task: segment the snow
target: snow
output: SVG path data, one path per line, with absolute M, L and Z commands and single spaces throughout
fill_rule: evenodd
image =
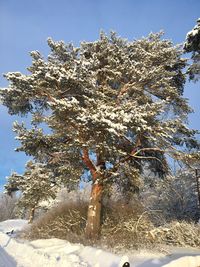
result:
M 191 256 L 186 256 L 184 257 L 183 257 L 177 260 L 175 260 L 170 263 L 163 266 L 164 267 L 181 267 L 186 266 L 184 267 L 188 266 L 186 267 L 194 266 L 198 267 L 200 263 L 200 256 L 195 256 L 197 257 Z
M 81 244 L 72 244 L 64 240 L 54 238 L 43 240 L 45 239 L 31 241 L 23 240 L 15 237 L 15 235 L 6 233 L 14 230 L 14 232 L 19 231 L 24 227 L 27 227 L 27 221 L 23 220 L 9 220 L 0 223 L 0 267 L 45 267 L 43 266 L 53 267 L 121 267 L 125 261 L 129 261 L 131 267 L 158 267 L 162 266 L 167 267 L 195 267 L 200 266 L 200 250 L 179 248 L 174 249 L 172 254 L 168 255 L 161 253 L 153 253 L 142 251 L 131 252 L 127 255 L 121 256 L 92 247 L 80 245 Z
M 189 36 L 194 36 L 198 34 L 198 30 L 199 29 L 195 28 L 194 29 L 188 32 L 186 36 L 186 38 L 191 37 Z
M 27 225 L 27 221 L 25 220 L 20 219 L 17 219 L 13 220 L 9 220 L 1 222 L 0 223 L 0 231 L 5 233 L 13 230 L 15 231 L 19 231 L 24 227 Z

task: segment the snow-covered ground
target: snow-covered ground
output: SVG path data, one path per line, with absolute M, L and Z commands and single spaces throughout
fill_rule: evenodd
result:
M 0 267 L 59 267 L 121 267 L 125 261 L 129 260 L 131 267 L 158 267 L 162 266 L 169 267 L 200 267 L 200 250 L 190 249 L 175 249 L 171 255 L 161 254 L 155 254 L 148 252 L 133 252 L 126 256 L 120 256 L 98 249 L 78 244 L 72 244 L 64 240 L 57 239 L 37 240 L 29 242 L 15 238 L 15 233 L 27 225 L 27 222 L 23 220 L 10 220 L 0 223 Z M 9 232 L 13 230 L 14 230 L 14 234 L 9 234 Z

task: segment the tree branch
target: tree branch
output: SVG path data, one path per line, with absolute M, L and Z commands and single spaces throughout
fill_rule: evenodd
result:
M 94 181 L 95 179 L 96 181 L 97 176 L 97 172 L 96 168 L 94 164 L 91 160 L 89 156 L 89 153 L 87 148 L 83 148 L 83 154 L 82 159 L 85 164 L 89 169 L 92 175 Z
M 140 152 L 147 151 L 157 151 L 162 153 L 166 152 L 165 151 L 159 148 L 142 148 L 138 150 L 133 153 L 131 153 L 131 157 L 132 155 L 133 157 L 140 153 Z
M 146 157 L 140 156 L 137 154 L 143 151 L 158 151 L 164 153 L 165 151 L 158 148 L 142 148 L 138 150 L 137 151 L 137 147 L 133 147 L 135 148 L 132 150 L 131 154 L 126 156 L 126 157 L 121 160 L 117 162 L 118 163 L 114 165 L 112 169 L 110 169 L 110 172 L 112 172 L 108 175 L 111 176 L 112 174 L 112 173 L 116 172 L 121 164 L 129 160 L 133 157 L 135 158 L 152 159 L 157 159 L 159 162 L 160 160 L 155 157 Z

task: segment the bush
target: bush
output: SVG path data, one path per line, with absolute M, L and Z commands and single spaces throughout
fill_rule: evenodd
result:
M 120 201 L 116 202 L 111 202 L 108 206 L 104 208 L 104 218 L 102 226 L 101 236 L 101 243 L 109 248 L 114 248 L 118 250 L 125 248 L 129 249 L 134 248 L 144 247 L 148 246 L 149 241 L 146 237 L 146 232 L 154 227 L 149 219 L 148 213 L 144 211 L 144 209 L 138 201 L 134 200 L 134 201 L 127 204 Z
M 115 252 L 128 249 L 151 248 L 161 244 L 164 245 L 174 245 L 183 246 L 200 247 L 200 225 L 195 225 L 194 223 L 182 222 L 174 222 L 166 223 L 162 218 L 157 211 L 145 211 L 139 202 L 135 200 L 127 204 L 120 201 L 111 201 L 104 204 L 102 218 L 101 236 L 99 240 L 92 241 L 86 239 L 84 231 L 85 230 L 88 202 L 76 201 L 64 202 L 53 208 L 43 215 L 31 225 L 31 228 L 24 233 L 23 236 L 30 239 L 51 238 L 56 238 L 65 239 L 73 243 L 81 243 L 84 245 L 94 245 L 99 247 L 108 249 Z M 153 221 L 158 221 L 163 224 L 158 227 Z
M 33 223 L 30 230 L 24 233 L 24 237 L 32 239 L 45 238 L 59 238 L 68 240 L 70 242 L 77 243 L 81 243 L 85 245 L 97 245 L 111 248 L 117 244 L 118 244 L 118 248 L 128 247 L 127 248 L 135 247 L 134 248 L 138 247 L 144 239 L 146 231 L 152 229 L 152 225 L 148 219 L 148 214 L 141 214 L 143 208 L 137 203 L 124 204 L 120 201 L 116 202 L 112 202 L 102 209 L 104 210 L 102 218 L 101 237 L 99 240 L 94 241 L 86 240 L 84 231 L 86 226 L 87 210 L 88 206 L 87 202 L 77 202 L 64 203 L 60 203 L 57 207 L 53 208 Z
M 84 231 L 86 223 L 87 205 L 85 202 L 75 202 L 65 203 L 65 202 L 59 204 L 48 211 L 44 214 L 32 224 L 31 229 L 25 233 L 25 237 L 32 239 L 45 238 L 50 238 L 55 237 L 53 238 L 67 239 L 71 242 L 79 242 L 80 237 L 84 236 Z
M 180 246 L 187 247 L 187 246 L 194 247 L 200 247 L 200 224 L 189 223 L 185 221 L 180 222 L 176 221 L 174 221 L 162 226 L 154 229 L 148 232 L 149 239 L 152 239 L 152 242 L 154 242 L 158 244 L 164 244 L 176 246 Z

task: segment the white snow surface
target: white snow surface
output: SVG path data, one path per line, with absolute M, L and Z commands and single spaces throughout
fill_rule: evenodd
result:
M 168 255 L 161 253 L 156 253 L 158 254 L 142 251 L 129 252 L 127 256 L 117 255 L 95 248 L 78 244 L 72 244 L 64 240 L 54 238 L 52 239 L 44 239 L 32 241 L 22 240 L 14 236 L 16 232 L 27 226 L 27 221 L 23 220 L 7 220 L 9 221 L 0 222 L 0 267 L 77 267 L 121 267 L 125 261 L 129 261 L 131 267 L 195 267 L 200 266 L 200 250 L 194 249 L 186 249 L 178 248 L 174 249 L 172 254 Z M 14 234 L 10 234 L 11 230 L 14 230 Z
M 27 226 L 27 221 L 25 220 L 19 219 L 15 219 L 17 220 L 9 220 L 1 222 L 0 223 L 0 231 L 5 233 L 13 230 L 16 231 L 20 231 L 23 227 Z

